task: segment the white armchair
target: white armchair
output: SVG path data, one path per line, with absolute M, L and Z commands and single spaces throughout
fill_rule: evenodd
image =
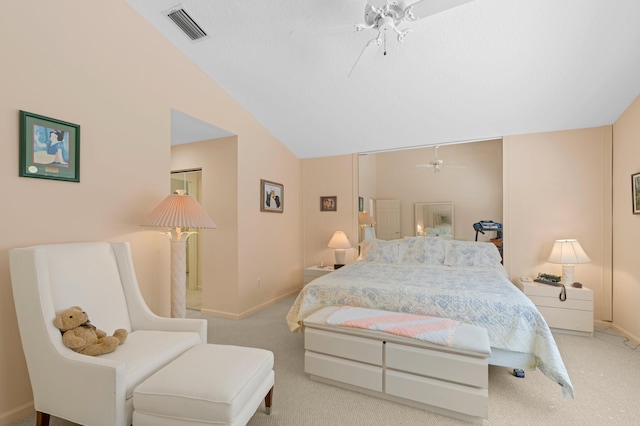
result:
M 86 425 L 126 426 L 131 424 L 133 409 L 132 398 L 135 387 L 161 368 L 193 346 L 206 342 L 207 332 L 206 320 L 162 318 L 153 314 L 146 305 L 139 290 L 128 243 L 95 242 L 44 245 L 10 250 L 10 264 L 13 293 L 22 344 L 27 363 L 33 393 L 38 425 L 46 426 L 51 415 Z M 130 332 L 127 341 L 112 353 L 94 357 L 79 354 L 64 346 L 60 332 L 52 323 L 58 312 L 75 305 L 80 306 L 87 312 L 92 323 L 109 334 L 120 327 Z

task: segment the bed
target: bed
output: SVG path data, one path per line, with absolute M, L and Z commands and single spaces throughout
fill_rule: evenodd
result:
M 316 279 L 304 287 L 294 302 L 286 318 L 291 331 L 298 331 L 304 319 L 325 306 L 352 306 L 449 318 L 465 323 L 478 325 L 487 329 L 492 349 L 490 364 L 523 369 L 538 369 L 562 388 L 563 394 L 573 395 L 573 388 L 557 346 L 546 322 L 533 303 L 509 281 L 497 248 L 491 243 L 452 240 L 435 237 L 409 237 L 399 240 L 365 240 L 361 247 L 361 254 L 357 261 Z

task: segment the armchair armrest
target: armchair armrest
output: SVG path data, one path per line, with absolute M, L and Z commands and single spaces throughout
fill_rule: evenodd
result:
M 179 331 L 193 331 L 199 333 L 204 344 L 207 340 L 207 323 L 205 319 L 167 318 L 159 317 L 150 310 L 146 304 L 140 291 L 134 271 L 129 243 L 111 243 L 119 268 L 124 292 L 127 300 L 127 304 L 131 325 L 133 330 L 139 329 L 152 330 Z

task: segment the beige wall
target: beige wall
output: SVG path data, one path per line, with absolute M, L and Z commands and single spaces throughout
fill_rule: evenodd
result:
M 472 224 L 481 220 L 492 220 L 502 223 L 502 140 L 491 140 L 478 142 L 442 146 L 438 148 L 438 158 L 444 160 L 444 166 L 439 173 L 434 173 L 432 168 L 415 168 L 417 164 L 429 163 L 435 156 L 435 148 L 431 147 L 380 153 L 376 154 L 375 179 L 375 199 L 399 199 L 401 206 L 401 230 L 402 236 L 414 235 L 414 203 L 419 202 L 454 202 L 454 238 L 461 240 L 475 240 L 475 233 Z M 485 241 L 496 236 L 495 232 L 479 235 L 479 240 Z
M 328 157 L 303 160 L 303 171 L 304 193 L 303 197 L 304 215 L 304 266 L 311 266 L 316 265 L 322 262 L 328 265 L 335 263 L 334 250 L 326 247 L 336 229 L 344 231 L 354 248 L 346 252 L 345 259 L 347 264 L 353 262 L 357 256 L 358 240 L 357 214 L 358 210 L 357 178 L 358 174 L 358 155 L 343 155 L 345 156 Z M 320 196 L 337 196 L 337 212 L 320 212 Z
M 576 238 L 591 259 L 592 263 L 576 265 L 575 273 L 576 279 L 594 292 L 594 315 L 596 320 L 603 320 L 603 302 L 610 296 L 609 251 L 611 238 L 609 214 L 605 214 L 607 207 L 611 205 L 610 165 L 607 161 L 611 147 L 611 126 L 597 128 L 504 137 L 504 171 L 506 184 L 504 205 L 505 245 L 505 264 L 509 264 L 509 273 L 512 278 L 523 276 L 535 276 L 541 271 L 561 276 L 561 265 L 545 262 L 556 239 Z
M 614 267 L 613 274 L 614 284 L 613 299 L 614 303 L 613 320 L 617 327 L 634 339 L 640 342 L 640 315 L 637 310 L 640 302 L 640 258 L 638 244 L 640 237 L 640 215 L 632 215 L 631 186 L 631 175 L 640 172 L 640 100 L 638 97 L 613 125 L 613 245 Z
M 249 149 L 242 155 L 238 136 L 175 146 L 172 149 L 171 170 L 202 168 L 202 204 L 217 225 L 217 230 L 200 230 L 202 281 L 202 313 L 237 319 L 242 318 L 298 290 L 302 279 L 301 201 L 301 161 L 295 157 L 276 140 L 262 140 L 260 146 L 265 149 L 257 157 L 265 161 L 264 165 L 256 164 L 253 149 Z M 260 178 L 284 184 L 284 213 L 266 213 L 260 211 Z
M 166 238 L 155 231 L 139 228 L 138 223 L 169 191 L 171 107 L 239 135 L 236 140 L 237 242 L 236 290 L 223 284 L 207 296 L 209 307 L 240 318 L 275 301 L 302 285 L 302 264 L 333 263 L 333 252 L 325 246 L 334 230 L 343 228 L 355 246 L 357 239 L 357 156 L 344 156 L 301 161 L 133 11 L 123 1 L 99 2 L 72 0 L 63 3 L 26 0 L 6 4 L 0 19 L 0 40 L 4 66 L 0 104 L 0 160 L 1 194 L 0 220 L 9 225 L 0 238 L 0 302 L 3 314 L 0 326 L 0 425 L 30 412 L 32 398 L 18 334 L 9 278 L 8 249 L 39 243 L 97 240 L 130 241 L 143 295 L 155 312 L 168 314 L 169 250 Z M 640 170 L 637 164 L 640 110 L 637 100 L 613 126 L 614 154 L 613 185 L 610 181 L 611 127 L 505 138 L 504 181 L 506 249 L 512 254 L 511 277 L 545 270 L 558 273 L 561 267 L 544 262 L 554 238 L 577 237 L 594 262 L 576 267 L 577 278 L 596 292 L 596 320 L 603 316 L 606 294 L 610 220 L 606 210 L 613 186 L 614 216 L 614 322 L 636 338 L 640 336 L 639 318 L 634 311 L 640 288 L 635 246 L 640 216 L 630 215 L 629 175 Z M 81 183 L 70 183 L 17 177 L 18 109 L 81 124 Z M 259 212 L 259 182 L 261 178 L 285 184 L 285 213 L 281 214 Z M 234 218 L 205 201 L 219 229 L 202 231 L 217 244 L 228 241 Z M 319 196 L 338 195 L 338 213 L 319 212 Z M 233 300 L 229 305 L 218 306 L 217 295 Z M 217 252 L 213 263 L 229 254 Z
M 237 170 L 237 137 L 229 137 L 215 140 L 174 146 L 171 149 L 171 167 L 172 171 L 195 169 L 202 169 L 200 203 L 217 225 L 215 230 L 199 230 L 198 235 L 200 246 L 200 258 L 199 265 L 201 273 L 202 291 L 202 311 L 227 316 L 237 315 L 239 307 L 237 291 L 238 273 L 238 240 L 237 207 L 238 203 Z
M 0 326 L 0 425 L 30 412 L 32 399 L 13 306 L 8 265 L 8 249 L 42 243 L 96 240 L 130 241 L 143 296 L 155 312 L 167 316 L 169 309 L 169 246 L 165 236 L 137 225 L 168 193 L 170 162 L 170 109 L 174 108 L 238 135 L 238 188 L 244 188 L 237 195 L 238 225 L 241 230 L 238 236 L 238 268 L 251 275 L 251 280 L 240 273 L 237 312 L 246 312 L 297 287 L 302 280 L 301 205 L 301 163 L 252 117 L 151 27 L 123 1 L 91 2 L 76 0 L 53 2 L 27 0 L 5 4 L 0 19 L 0 49 L 3 53 L 2 92 L 0 99 L 0 168 L 1 222 L 9 225 L 0 238 L 0 302 L 3 314 Z M 18 177 L 18 113 L 20 109 L 78 124 L 81 128 L 81 183 L 72 183 Z M 268 218 L 260 216 L 258 182 L 261 177 L 285 183 L 288 198 L 285 214 Z M 263 287 L 258 289 L 247 284 L 264 269 Z M 219 229 L 202 232 L 220 235 L 227 231 Z M 264 247 L 280 247 L 275 253 Z M 224 215 L 217 216 L 213 218 L 223 222 Z

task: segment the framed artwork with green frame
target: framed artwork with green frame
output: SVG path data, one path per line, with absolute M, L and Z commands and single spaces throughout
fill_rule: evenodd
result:
M 19 177 L 26 177 L 76 182 L 80 182 L 80 126 L 72 123 L 23 111 L 20 111 L 19 170 Z

